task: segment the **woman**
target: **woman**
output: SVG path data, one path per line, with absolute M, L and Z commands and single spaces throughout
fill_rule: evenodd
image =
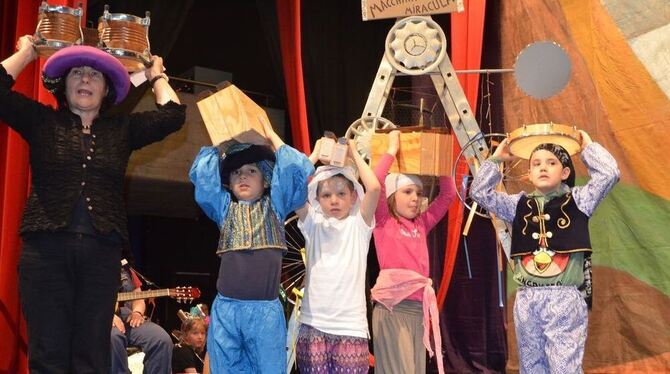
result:
M 129 77 L 122 64 L 112 56 L 96 48 L 85 46 L 73 46 L 62 49 L 49 58 L 42 73 L 43 84 L 57 99 L 58 109 L 39 103 L 11 90 L 17 75 L 37 57 L 31 36 L 22 36 L 17 43 L 17 52 L 0 63 L 0 119 L 21 135 L 30 146 L 31 192 L 25 207 L 20 232 L 24 243 L 19 263 L 19 292 L 28 331 L 29 366 L 32 372 L 109 372 L 110 346 L 109 332 L 119 283 L 121 248 L 127 239 L 126 216 L 123 197 L 124 174 L 131 152 L 163 138 L 181 127 L 185 119 L 185 109 L 167 82 L 161 57 L 153 56 L 153 65 L 144 72 L 155 93 L 157 110 L 151 112 L 108 115 L 107 108 L 123 101 L 129 91 Z
M 173 373 L 203 373 L 203 364 L 205 353 L 205 345 L 207 333 L 207 325 L 204 319 L 197 317 L 184 319 L 181 328 L 181 342 L 175 345 L 172 357 L 172 369 Z

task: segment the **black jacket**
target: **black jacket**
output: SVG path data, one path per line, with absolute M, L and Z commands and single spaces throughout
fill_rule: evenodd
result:
M 14 80 L 0 64 L 0 118 L 21 135 L 30 146 L 31 181 L 31 191 L 24 210 L 21 233 L 40 231 L 57 231 L 68 226 L 80 194 L 84 197 L 94 227 L 101 234 L 108 234 L 115 231 L 127 240 L 126 215 L 123 194 L 125 172 L 131 151 L 162 139 L 182 126 L 185 120 L 185 106 L 170 102 L 164 105 L 157 105 L 157 111 L 106 116 L 102 115 L 94 121 L 91 129 L 92 139 L 90 149 L 84 151 L 81 119 L 67 108 L 57 110 L 37 102 L 11 90 Z

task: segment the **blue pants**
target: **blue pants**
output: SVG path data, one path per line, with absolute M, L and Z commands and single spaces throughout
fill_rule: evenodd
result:
M 272 300 L 239 300 L 225 297 L 218 294 L 215 299 L 211 310 L 207 344 L 210 361 L 210 372 L 215 373 L 286 373 L 286 324 L 282 307 L 278 299 Z
M 551 373 L 561 373 L 570 374 L 583 372 L 582 365 L 585 343 L 587 334 L 588 316 L 587 306 L 581 294 L 576 287 L 558 286 L 550 287 L 523 287 L 518 290 L 514 306 L 514 319 L 519 355 L 520 373 L 538 374 Z
M 151 374 L 172 373 L 171 365 L 173 348 L 174 346 L 170 337 L 164 329 L 155 323 L 148 321 L 133 329 L 125 320 L 131 311 L 126 308 L 122 308 L 121 316 L 126 330 L 125 334 L 121 333 L 116 327 L 112 327 L 111 332 L 111 353 L 112 357 L 111 366 L 111 374 L 125 374 L 129 372 L 128 365 L 128 357 L 126 351 L 127 346 L 133 346 L 140 347 L 145 354 L 144 361 L 144 373 Z

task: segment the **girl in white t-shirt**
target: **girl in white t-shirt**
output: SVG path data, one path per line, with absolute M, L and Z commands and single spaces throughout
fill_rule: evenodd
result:
M 380 194 L 381 187 L 373 172 L 354 148 L 355 144 L 350 141 L 348 153 L 355 163 L 366 191 L 358 182 L 353 167 L 320 166 L 308 186 L 308 203 L 297 211 L 299 218 L 299 226 L 305 238 L 307 254 L 306 288 L 300 316 L 301 325 L 297 341 L 296 354 L 298 366 L 302 373 L 331 372 L 367 373 L 369 365 L 368 332 L 366 313 L 365 282 L 366 263 L 370 240 L 374 226 L 374 214 Z M 314 153 L 319 154 L 320 141 L 316 143 Z

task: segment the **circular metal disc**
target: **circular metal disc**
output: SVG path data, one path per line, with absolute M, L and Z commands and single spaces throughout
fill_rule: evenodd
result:
M 514 67 L 514 73 L 517 84 L 527 95 L 537 99 L 545 99 L 555 95 L 562 91 L 570 79 L 571 67 L 571 63 L 569 58 L 561 46 L 554 42 L 550 41 L 544 41 L 531 44 L 524 48 L 517 57 Z

